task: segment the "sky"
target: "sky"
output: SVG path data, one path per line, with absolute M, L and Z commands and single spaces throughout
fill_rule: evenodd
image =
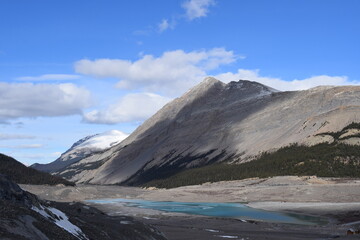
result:
M 151 0 L 5 0 L 0 0 L 0 152 L 9 155 L 26 164 L 51 162 L 78 140 L 86 136 L 113 130 L 129 134 L 164 105 L 200 82 L 207 76 L 213 76 L 224 82 L 235 81 L 242 79 L 257 81 L 282 91 L 306 89 L 320 85 L 360 85 L 360 1 L 355 0 Z

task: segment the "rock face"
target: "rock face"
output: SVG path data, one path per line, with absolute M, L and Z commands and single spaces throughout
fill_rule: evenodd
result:
M 40 171 L 52 173 L 60 170 L 78 161 L 91 155 L 91 154 L 103 151 L 119 143 L 127 137 L 128 135 L 116 130 L 111 130 L 103 133 L 85 137 L 86 138 L 81 139 L 72 145 L 70 149 L 65 152 L 57 159 L 55 161 L 48 164 L 33 164 L 31 167 Z
M 96 184 L 140 184 L 158 178 L 170 176 L 186 168 L 194 167 L 227 160 L 231 162 L 241 162 L 251 160 L 260 153 L 264 151 L 270 151 L 294 143 L 312 143 L 311 138 L 319 133 L 338 131 L 350 123 L 360 121 L 360 87 L 351 86 L 331 87 L 318 87 L 303 91 L 281 92 L 256 82 L 242 80 L 225 84 L 213 78 L 206 78 L 203 82 L 191 89 L 181 97 L 170 102 L 133 132 L 130 136 L 119 144 L 105 151 L 91 155 L 57 173 L 73 181 Z M 314 139 L 318 142 L 329 141 L 326 137 L 322 140 Z
M 0 175 L 0 239 L 5 239 L 22 240 L 29 239 L 50 240 L 54 239 L 75 240 L 97 239 L 146 240 L 165 240 L 166 238 L 158 231 L 152 227 L 146 225 L 129 217 L 114 217 L 108 216 L 96 209 L 79 203 L 65 203 L 47 202 L 40 200 L 34 195 L 22 190 L 18 185 L 12 182 L 5 175 Z

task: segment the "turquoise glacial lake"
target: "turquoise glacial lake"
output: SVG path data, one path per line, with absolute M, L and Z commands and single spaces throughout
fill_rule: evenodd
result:
M 313 225 L 323 224 L 327 222 L 317 217 L 308 216 L 297 214 L 291 214 L 267 211 L 248 207 L 246 205 L 239 203 L 218 203 L 196 202 L 182 202 L 160 201 L 151 201 L 132 199 L 103 199 L 101 200 L 88 200 L 89 203 L 106 204 L 114 205 L 119 204 L 129 207 L 135 207 L 139 208 L 150 209 L 167 212 L 183 213 L 188 214 L 216 217 L 234 218 L 244 220 L 251 220 L 269 222 L 288 223 L 292 224 Z

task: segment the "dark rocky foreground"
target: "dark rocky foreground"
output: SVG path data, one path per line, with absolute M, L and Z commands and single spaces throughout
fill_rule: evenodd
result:
M 59 203 L 39 200 L 36 196 L 23 190 L 16 184 L 12 182 L 4 175 L 0 175 L 0 240 L 11 239 L 15 240 L 36 239 L 45 240 L 60 239 L 64 240 L 81 239 L 107 239 L 138 240 L 157 239 L 161 240 L 166 239 L 161 233 L 154 228 L 130 217 L 116 216 L 109 216 L 94 208 L 78 203 Z M 80 231 L 68 231 L 75 228 Z M 64 227 L 58 226 L 59 224 Z

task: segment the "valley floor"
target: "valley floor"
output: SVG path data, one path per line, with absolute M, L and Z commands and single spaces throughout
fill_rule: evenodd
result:
M 302 226 L 298 225 L 252 222 L 243 222 L 239 220 L 231 219 L 203 217 L 172 213 L 167 213 L 130 207 L 102 205 L 95 206 L 112 215 L 122 215 L 126 214 L 134 216 L 140 220 L 153 225 L 163 232 L 170 239 L 219 239 L 223 238 L 246 239 L 351 239 L 360 235 L 346 236 L 346 231 L 351 228 L 358 229 L 360 225 L 360 209 L 360 179 L 344 179 L 286 176 L 263 179 L 249 179 L 237 181 L 212 183 L 208 183 L 201 185 L 183 187 L 172 189 L 145 189 L 132 187 L 110 186 L 79 185 L 75 187 L 51 186 L 21 185 L 23 189 L 33 193 L 44 199 L 66 202 L 108 198 L 127 198 L 160 201 L 205 202 L 244 202 L 249 206 L 273 211 L 294 212 L 310 215 L 329 217 L 330 223 L 323 226 Z

